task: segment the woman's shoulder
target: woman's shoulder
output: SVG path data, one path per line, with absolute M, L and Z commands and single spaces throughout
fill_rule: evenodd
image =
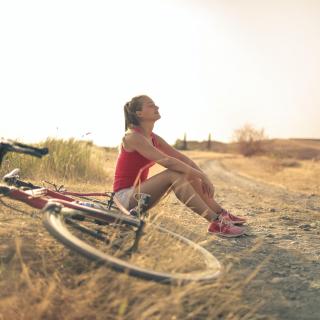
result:
M 140 135 L 137 131 L 130 129 L 128 129 L 125 133 L 123 137 L 126 141 L 130 141 L 141 138 L 141 133 Z
M 121 146 L 127 151 L 133 151 L 135 150 L 133 146 L 134 146 L 135 143 L 141 139 L 141 135 L 136 132 L 136 131 L 129 129 L 125 132 L 125 133 L 122 139 Z
M 154 139 L 155 141 L 156 139 L 157 144 L 160 145 L 165 144 L 167 143 L 164 138 L 163 138 L 157 134 L 153 132 L 152 134 Z

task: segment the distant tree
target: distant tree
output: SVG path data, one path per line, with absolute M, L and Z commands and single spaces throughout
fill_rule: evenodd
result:
M 186 133 L 184 134 L 183 145 L 182 150 L 187 150 L 187 138 Z
M 188 149 L 187 140 L 186 134 L 185 132 L 183 139 L 184 140 L 177 139 L 174 145 L 175 148 L 181 150 L 186 150 Z
M 207 149 L 210 150 L 211 150 L 211 133 L 209 133 L 207 144 Z
M 245 156 L 250 156 L 254 155 L 263 151 L 263 141 L 268 139 L 264 131 L 264 129 L 260 129 L 260 130 L 255 128 L 250 124 L 245 124 L 243 127 L 238 129 L 234 131 L 233 136 L 233 140 L 238 143 L 239 147 L 239 152 Z
M 182 144 L 182 140 L 181 139 L 177 139 L 174 144 L 173 147 L 177 149 L 181 149 Z

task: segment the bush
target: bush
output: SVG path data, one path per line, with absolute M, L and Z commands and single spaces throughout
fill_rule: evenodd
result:
M 258 154 L 263 152 L 263 141 L 267 139 L 267 138 L 264 132 L 264 129 L 259 130 L 254 128 L 253 126 L 249 124 L 245 124 L 243 127 L 234 131 L 233 136 L 234 141 L 238 143 L 239 152 L 245 156 L 250 156 Z
M 0 171 L 2 175 L 15 168 L 21 168 L 22 177 L 27 177 L 30 179 L 45 179 L 56 178 L 70 180 L 101 182 L 106 179 L 106 173 L 104 169 L 106 157 L 106 152 L 103 148 L 99 148 L 93 145 L 92 142 L 78 141 L 74 139 L 62 140 L 48 138 L 45 142 L 36 145 L 48 147 L 50 154 L 40 159 L 29 156 L 13 153 L 8 153 L 4 160 Z

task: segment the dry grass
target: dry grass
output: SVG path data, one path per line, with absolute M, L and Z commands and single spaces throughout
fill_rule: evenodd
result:
M 284 187 L 290 190 L 313 194 L 320 194 L 320 161 L 314 160 L 298 160 L 290 158 L 285 158 L 281 159 L 277 158 L 272 158 L 264 156 L 259 156 L 250 158 L 246 158 L 241 156 L 234 156 L 227 159 L 223 159 L 223 163 L 227 169 L 255 179 L 265 181 L 269 183 Z
M 15 153 L 9 153 L 4 160 L 0 172 L 1 175 L 15 168 L 21 168 L 22 176 L 31 179 L 52 179 L 56 178 L 63 182 L 66 181 L 76 181 L 102 183 L 109 177 L 111 168 L 105 166 L 110 157 L 114 157 L 116 154 L 105 149 L 96 147 L 92 143 L 85 141 L 78 141 L 73 139 L 65 140 L 48 139 L 38 145 L 45 146 L 49 149 L 49 155 L 42 158 L 41 160 L 37 158 Z
M 0 226 L 1 242 L 0 290 L 0 319 L 220 319 L 251 319 L 250 315 L 256 312 L 253 306 L 249 307 L 241 301 L 242 293 L 256 272 L 251 272 L 246 279 L 236 280 L 237 274 L 230 264 L 227 268 L 226 273 L 214 282 L 206 284 L 199 284 L 195 283 L 182 286 L 175 286 L 163 285 L 130 277 L 124 274 L 119 274 L 104 267 L 97 267 L 78 255 L 66 249 L 47 234 L 42 225 L 40 214 L 29 207 L 11 202 L 21 210 L 26 211 L 23 215 L 14 211 L 1 207 L 0 222 L 5 225 Z M 181 252 L 178 264 L 184 260 L 184 256 Z M 155 248 L 160 254 L 163 248 Z M 168 209 L 165 204 L 163 210 Z
M 269 139 L 261 141 L 259 155 L 263 155 L 271 157 L 284 158 L 288 158 L 302 160 L 312 160 L 310 159 L 320 160 L 320 139 Z M 224 143 L 216 141 L 211 141 L 211 151 L 222 153 L 229 153 L 238 154 L 240 149 L 239 143 L 235 142 L 231 143 Z M 206 141 L 198 142 L 200 141 L 188 141 L 188 150 L 197 150 L 202 151 L 207 150 L 207 146 L 208 142 Z

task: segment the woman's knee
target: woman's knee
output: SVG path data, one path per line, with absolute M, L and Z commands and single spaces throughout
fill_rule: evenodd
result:
M 168 169 L 165 172 L 171 182 L 171 183 L 175 183 L 179 181 L 186 180 L 188 180 L 186 174 L 175 171 Z
M 193 187 L 203 198 L 208 199 L 213 198 L 214 196 L 215 188 L 213 185 L 213 192 L 212 197 L 208 197 L 210 196 L 205 192 L 203 188 L 203 184 L 200 178 L 188 178 L 189 181 Z

